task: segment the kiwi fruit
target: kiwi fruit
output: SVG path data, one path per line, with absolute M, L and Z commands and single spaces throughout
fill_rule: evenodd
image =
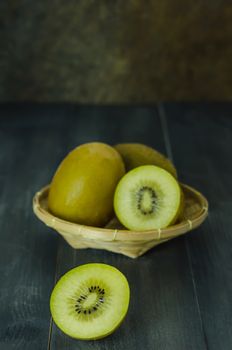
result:
M 146 165 L 155 165 L 160 167 L 164 169 L 177 178 L 177 172 L 175 167 L 171 161 L 162 154 L 156 150 L 143 144 L 135 143 L 121 143 L 123 144 L 118 144 L 114 146 L 115 148 L 121 155 L 125 164 L 126 171 L 128 171 L 139 166 Z
M 115 189 L 118 182 L 125 172 L 124 164 L 120 155 L 114 148 L 106 144 L 97 142 L 93 142 L 82 145 L 76 148 L 67 155 L 61 163 L 56 172 L 52 180 L 48 197 L 48 207 L 51 213 L 62 219 L 86 225 L 95 226 L 104 226 L 111 218 L 113 214 L 113 198 Z
M 128 309 L 130 296 L 130 291 L 127 279 L 118 269 L 109 265 L 97 263 L 91 263 L 76 267 L 63 275 L 57 283 L 52 292 L 50 300 L 50 308 L 53 319 L 56 325 L 66 334 L 74 338 L 88 340 L 102 338 L 112 333 L 121 323 L 126 315 Z
M 182 207 L 183 195 L 179 184 L 171 174 L 162 168 L 152 165 L 144 165 L 136 168 L 128 172 L 119 182 L 116 189 L 114 197 L 114 210 L 120 222 L 128 229 L 137 231 L 164 228 L 175 222 L 179 216 Z

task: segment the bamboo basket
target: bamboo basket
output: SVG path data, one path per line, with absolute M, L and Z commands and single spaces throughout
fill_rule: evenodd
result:
M 205 219 L 208 213 L 208 202 L 204 196 L 193 188 L 182 184 L 182 188 L 185 196 L 185 206 L 183 218 L 181 221 L 164 229 L 159 229 L 144 231 L 130 231 L 122 227 L 115 217 L 103 228 L 86 226 L 66 221 L 54 216 L 48 211 L 47 200 L 49 190 L 49 186 L 44 187 L 40 191 L 36 193 L 33 199 L 33 209 L 36 216 L 48 226 L 58 231 L 73 248 L 80 249 L 88 248 L 103 249 L 117 253 L 123 254 L 132 258 L 138 257 L 142 255 L 150 249 L 161 243 L 165 242 L 171 239 L 188 232 L 198 227 Z

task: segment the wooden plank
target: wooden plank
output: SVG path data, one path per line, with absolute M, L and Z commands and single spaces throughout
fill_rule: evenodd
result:
M 102 350 L 138 349 L 148 350 L 155 349 L 181 350 L 192 349 L 205 350 L 206 346 L 203 334 L 190 271 L 188 263 L 188 258 L 183 237 L 181 237 L 158 247 L 136 260 L 112 253 L 99 250 L 74 250 L 61 239 L 59 243 L 59 254 L 57 270 L 57 276 L 59 277 L 70 269 L 78 265 L 91 262 L 101 262 L 110 264 L 120 269 L 128 278 L 131 288 L 131 301 L 129 311 L 126 319 L 122 326 L 110 337 L 97 341 L 85 342 L 72 339 L 66 336 L 53 324 L 49 348 L 53 350 L 90 349 Z M 109 143 L 138 141 L 151 145 L 164 152 L 165 146 L 160 121 L 156 112 L 155 108 L 140 108 L 118 107 L 86 108 L 79 108 L 77 119 L 73 122 L 69 137 L 70 148 L 79 143 L 92 140 L 101 140 Z
M 232 350 L 232 273 L 231 269 L 232 223 L 232 188 L 231 184 L 232 172 L 231 154 L 232 146 L 232 104 L 216 104 L 183 105 L 169 104 L 165 106 L 168 127 L 174 160 L 181 174 L 181 180 L 194 186 L 203 192 L 209 200 L 209 216 L 207 222 L 200 228 L 186 236 L 188 250 L 191 261 L 194 280 L 203 328 L 209 350 Z
M 63 129 L 65 125 L 65 115 L 57 110 L 50 114 L 49 108 L 26 106 L 6 106 L 0 106 L 0 240 L 0 348 L 5 350 L 16 349 L 32 349 L 36 350 L 46 349 L 48 340 L 50 319 L 49 302 L 50 293 L 54 283 L 57 249 L 57 235 L 37 220 L 32 212 L 32 198 L 34 194 L 51 176 L 54 168 L 60 160 L 63 140 Z M 51 117 L 53 117 L 53 128 L 49 127 Z

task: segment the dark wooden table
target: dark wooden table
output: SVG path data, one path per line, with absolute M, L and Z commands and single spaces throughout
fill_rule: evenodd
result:
M 65 349 L 118 350 L 122 349 L 155 350 L 232 350 L 232 164 L 231 160 L 232 144 L 232 104 L 166 104 L 151 107 L 82 107 L 71 105 L 4 105 L 0 107 L 0 314 L 0 349 L 61 350 Z M 55 232 L 40 222 L 32 213 L 32 198 L 35 192 L 49 182 L 55 169 L 67 152 L 79 144 L 95 140 L 111 143 L 136 141 L 148 144 L 167 154 L 176 164 L 181 180 L 201 190 L 209 200 L 210 210 L 208 219 L 201 227 L 185 236 L 170 241 L 154 249 L 136 260 L 102 250 L 74 250 Z M 102 262 L 114 265 L 127 276 L 131 289 L 131 300 L 128 314 L 122 326 L 111 336 L 99 341 L 78 341 L 65 336 L 52 322 L 49 309 L 49 297 L 55 282 L 61 275 L 73 267 L 88 262 Z

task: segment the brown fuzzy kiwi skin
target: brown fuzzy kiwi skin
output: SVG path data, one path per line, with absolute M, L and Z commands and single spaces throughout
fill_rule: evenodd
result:
M 150 147 L 143 144 L 137 143 L 121 143 L 123 144 L 118 144 L 113 147 L 119 152 L 122 157 L 125 164 L 126 170 L 127 172 L 132 169 L 142 165 L 155 165 L 161 167 L 167 171 L 177 179 L 177 172 L 172 162 L 161 153 L 154 149 Z

